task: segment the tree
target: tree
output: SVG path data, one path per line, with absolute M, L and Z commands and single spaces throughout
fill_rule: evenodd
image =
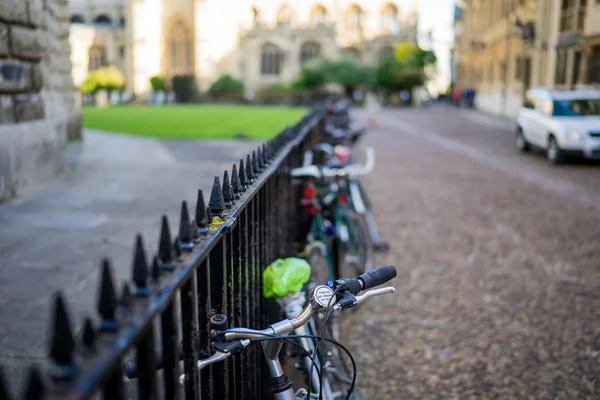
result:
M 342 85 L 346 95 L 351 95 L 357 87 L 370 87 L 374 86 L 376 82 L 374 69 L 355 60 L 351 59 L 344 59 L 334 60 L 324 59 L 311 63 L 303 68 L 299 79 L 296 83 L 297 86 L 309 89 L 317 89 L 327 83 L 333 83 Z
M 302 68 L 299 78 L 294 82 L 292 86 L 300 89 L 315 90 L 320 89 L 323 85 L 327 83 L 327 77 L 325 72 L 325 68 L 323 68 L 324 60 L 314 60 L 305 64 Z
M 85 80 L 81 83 L 80 90 L 85 94 L 92 94 L 99 90 L 106 90 L 109 92 L 115 90 L 120 90 L 124 88 L 125 84 L 125 78 L 119 69 L 113 66 L 103 67 L 89 73 Z
M 150 83 L 152 88 L 154 92 L 161 92 L 159 91 L 165 92 L 167 91 L 166 86 L 166 81 L 164 77 L 158 76 L 154 76 L 150 78 Z
M 228 74 L 220 76 L 209 88 L 209 92 L 213 94 L 224 94 L 229 93 L 242 92 L 245 87 L 243 81 L 235 79 L 235 78 Z
M 380 63 L 377 69 L 377 83 L 380 88 L 388 94 L 404 90 L 411 91 L 414 87 L 423 85 L 427 80 L 427 76 L 426 72 L 428 67 L 433 65 L 437 62 L 434 52 L 422 49 L 412 42 L 400 42 L 396 47 L 394 57 L 385 58 Z

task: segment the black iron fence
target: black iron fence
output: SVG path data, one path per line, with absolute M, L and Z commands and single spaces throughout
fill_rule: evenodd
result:
M 303 152 L 315 143 L 323 128 L 323 111 L 313 111 L 292 128 L 288 128 L 234 165 L 231 171 L 225 171 L 223 178 L 216 177 L 207 205 L 201 190 L 196 201 L 195 214 L 191 219 L 187 202 L 182 202 L 178 233 L 172 237 L 169 221 L 163 215 L 158 252 L 148 260 L 142 236 L 136 236 L 131 282 L 126 282 L 116 289 L 108 259 L 102 263 L 96 316 L 87 318 L 79 335 L 74 337 L 65 299 L 59 292 L 54 298 L 49 354 L 51 368 L 43 370 L 33 365 L 23 393 L 25 399 L 83 399 L 99 397 L 110 400 L 134 397 L 141 399 L 269 399 L 268 371 L 259 346 L 253 346 L 225 362 L 197 372 L 195 366 L 197 359 L 208 355 L 209 317 L 214 314 L 226 314 L 231 325 L 261 329 L 281 318 L 279 307 L 262 296 L 262 270 L 275 259 L 292 255 L 298 234 L 298 188 L 292 185 L 289 170 L 301 165 Z M 123 361 L 135 356 L 138 379 L 125 381 Z M 7 389 L 0 376 L 0 400 L 9 399 Z M 182 386 L 179 382 L 179 376 L 184 373 L 186 378 Z

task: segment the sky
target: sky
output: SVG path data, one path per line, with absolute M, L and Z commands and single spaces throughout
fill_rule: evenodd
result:
M 438 73 L 437 86 L 438 90 L 445 90 L 450 82 L 450 51 L 454 39 L 453 30 L 454 0 L 417 0 L 419 12 L 419 38 L 421 46 L 425 48 L 434 50 L 438 58 Z M 431 30 L 433 40 L 431 44 L 426 35 Z

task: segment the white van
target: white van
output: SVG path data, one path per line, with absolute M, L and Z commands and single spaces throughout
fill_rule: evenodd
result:
M 527 152 L 533 147 L 545 150 L 549 164 L 556 164 L 562 162 L 569 156 L 600 159 L 600 90 L 592 89 L 563 91 L 551 90 L 544 88 L 535 88 L 527 91 L 525 101 L 519 115 L 516 136 L 516 144 L 519 151 Z

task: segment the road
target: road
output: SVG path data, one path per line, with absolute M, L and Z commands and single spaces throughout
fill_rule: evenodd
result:
M 378 264 L 393 263 L 398 267 L 397 294 L 372 301 L 345 319 L 344 339 L 355 353 L 363 398 L 382 399 L 414 398 L 435 399 L 547 399 L 590 399 L 600 397 L 600 199 L 600 164 L 579 162 L 551 168 L 541 154 L 519 155 L 513 141 L 514 124 L 472 112 L 440 108 L 383 112 L 377 129 L 366 136 L 364 145 L 374 146 L 377 157 L 376 171 L 364 181 L 374 203 L 382 238 L 392 244 L 392 251 L 378 258 Z

